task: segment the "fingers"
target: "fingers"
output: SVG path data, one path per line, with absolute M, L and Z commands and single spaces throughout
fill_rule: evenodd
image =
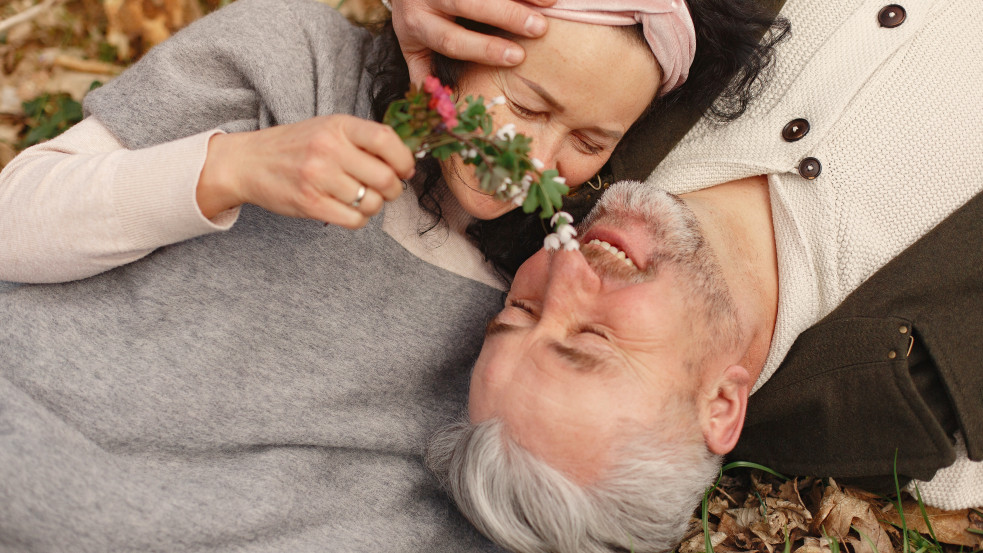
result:
M 449 15 L 464 17 L 478 22 L 487 24 L 517 35 L 533 38 L 541 36 L 546 32 L 547 24 L 546 18 L 535 10 L 513 0 L 443 0 L 443 11 Z M 541 5 L 551 5 L 556 0 L 542 0 L 533 3 Z
M 238 154 L 235 160 L 236 202 L 254 204 L 283 215 L 314 219 L 349 228 L 363 227 L 369 218 L 380 212 L 385 202 L 395 200 L 403 191 L 402 178 L 410 178 L 415 170 L 415 158 L 391 128 L 382 124 L 345 115 L 330 115 L 247 133 L 233 133 L 239 140 L 228 147 Z M 210 180 L 204 178 L 214 173 L 203 170 L 198 189 L 207 191 Z M 209 147 L 209 156 L 214 157 L 223 151 L 224 142 L 214 140 L 216 148 Z M 362 189 L 366 190 L 361 199 L 353 206 Z
M 356 118 L 345 119 L 347 128 L 346 134 L 354 146 L 360 150 L 352 152 L 353 157 L 346 161 L 348 172 L 357 180 L 377 190 L 388 200 L 394 200 L 402 191 L 402 185 L 399 179 L 411 178 L 415 171 L 415 158 L 393 129 L 385 125 Z
M 352 179 L 338 179 L 332 195 L 325 194 L 321 189 L 308 188 L 295 201 L 295 212 L 290 215 L 297 217 L 319 220 L 327 224 L 331 224 L 351 229 L 357 229 L 365 226 L 369 219 L 380 212 L 384 204 L 384 199 L 378 192 L 367 187 L 361 199 L 354 205 L 362 186 Z
M 452 58 L 497 66 L 515 66 L 524 60 L 525 52 L 518 44 L 500 37 L 487 35 L 467 30 L 454 20 L 458 17 L 462 17 L 497 27 L 516 35 L 534 38 L 546 33 L 547 19 L 534 9 L 514 0 L 418 0 L 414 2 L 403 0 L 394 4 L 393 23 L 413 81 L 420 82 L 430 71 L 431 52 L 435 51 Z M 556 0 L 532 0 L 533 4 L 544 6 L 552 5 Z
M 434 19 L 427 28 L 420 31 L 422 40 L 434 50 L 454 59 L 476 62 L 487 65 L 513 66 L 523 62 L 525 54 L 524 50 L 517 44 L 509 40 L 468 30 L 451 21 L 440 19 Z

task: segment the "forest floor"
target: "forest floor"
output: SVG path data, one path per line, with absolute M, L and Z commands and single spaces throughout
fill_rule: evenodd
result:
M 147 50 L 193 20 L 225 4 L 230 0 L 0 0 L 0 169 L 27 145 L 53 137 L 81 118 L 81 101 L 88 90 L 112 79 Z M 792 553 L 895 552 L 904 553 L 976 552 L 983 548 L 983 514 L 979 510 L 945 511 L 921 507 L 917 500 L 903 493 L 903 505 L 858 489 L 837 486 L 834 481 L 809 478 L 786 481 L 764 471 L 741 469 L 726 473 L 706 502 L 706 514 L 694 513 L 693 529 L 679 548 L 680 553 L 706 552 L 708 544 L 718 553 L 748 551 Z M 376 0 L 342 0 L 341 11 L 357 22 L 375 21 L 387 14 Z

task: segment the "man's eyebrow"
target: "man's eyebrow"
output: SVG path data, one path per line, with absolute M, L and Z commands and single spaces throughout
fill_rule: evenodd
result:
M 548 347 L 561 357 L 565 359 L 579 372 L 593 372 L 599 370 L 609 359 L 588 351 L 567 346 L 555 340 L 551 340 L 548 344 Z
M 489 321 L 485 330 L 485 340 L 495 335 L 517 331 L 520 327 L 500 321 L 498 316 Z

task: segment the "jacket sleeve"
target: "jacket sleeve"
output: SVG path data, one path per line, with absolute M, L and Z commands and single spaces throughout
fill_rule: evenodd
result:
M 230 228 L 238 215 L 238 210 L 225 211 L 212 220 L 206 219 L 198 209 L 195 194 L 198 178 L 204 162 L 209 138 L 220 131 L 209 131 L 153 147 L 128 151 L 97 119 L 90 117 L 55 139 L 24 151 L 0 173 L 0 280 L 35 283 L 68 281 L 84 278 L 139 259 L 159 247 L 205 234 Z

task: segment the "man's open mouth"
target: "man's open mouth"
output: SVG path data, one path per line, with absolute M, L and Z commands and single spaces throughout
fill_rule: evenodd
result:
M 605 241 L 597 239 L 593 239 L 587 242 L 587 245 L 595 245 L 608 252 L 624 262 L 630 268 L 635 269 L 636 266 L 632 259 L 623 251 L 617 247 Z

